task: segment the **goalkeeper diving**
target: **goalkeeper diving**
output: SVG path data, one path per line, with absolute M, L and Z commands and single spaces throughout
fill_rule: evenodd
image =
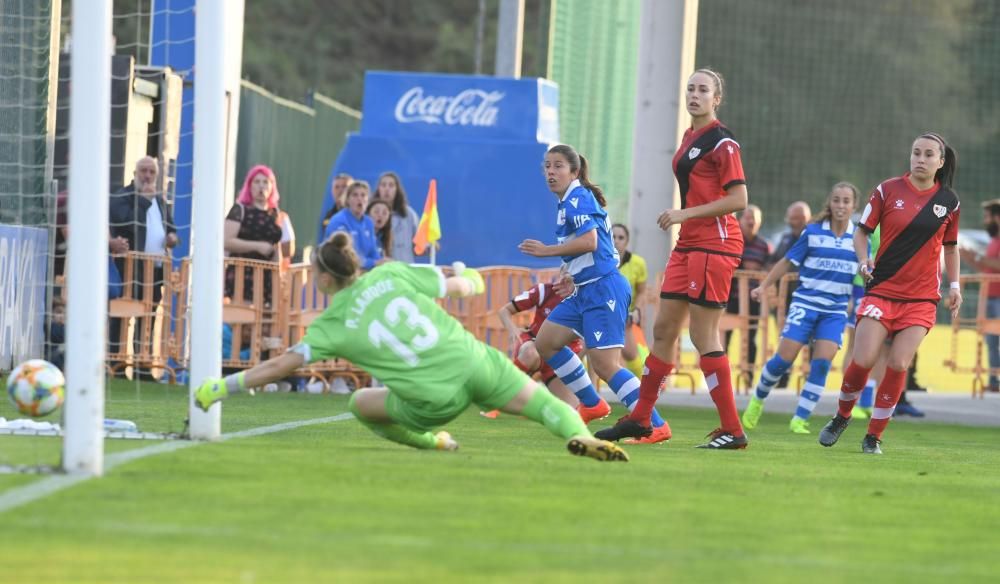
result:
M 394 262 L 381 265 L 359 277 L 360 263 L 348 234 L 340 232 L 330 237 L 313 253 L 312 266 L 317 287 L 332 298 L 328 307 L 310 324 L 302 341 L 283 354 L 240 373 L 206 380 L 195 392 L 195 403 L 205 411 L 231 393 L 285 378 L 306 363 L 344 357 L 387 385 L 383 388 L 363 388 L 351 394 L 349 410 L 363 425 L 388 440 L 420 449 L 457 450 L 458 444 L 447 431 L 434 431 L 460 416 L 470 405 L 522 415 L 545 426 L 552 433 L 565 440 L 570 453 L 603 461 L 628 461 L 627 453 L 615 444 L 593 437 L 575 410 L 515 367 L 505 355 L 476 339 L 432 299 L 445 296 L 464 297 L 484 292 L 483 277 L 475 270 L 458 266 L 454 277 L 446 277 L 436 268 Z

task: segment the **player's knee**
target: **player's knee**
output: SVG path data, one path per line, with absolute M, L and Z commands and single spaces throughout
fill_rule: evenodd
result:
M 518 361 L 526 370 L 532 372 L 536 370 L 540 367 L 541 357 L 537 348 L 536 347 L 534 342 L 528 342 L 521 345 L 518 355 Z
M 826 359 L 811 359 L 810 366 L 809 380 L 814 383 L 821 382 L 825 382 L 831 366 L 830 360 Z
M 906 371 L 909 367 L 912 360 L 912 356 L 890 354 L 886 362 L 886 367 L 901 371 Z
M 363 388 L 352 393 L 349 399 L 348 408 L 353 415 L 360 420 L 367 421 L 374 421 L 378 416 L 373 413 L 373 405 L 371 402 L 372 394 L 370 388 Z
M 348 404 L 348 409 L 351 414 L 355 416 L 355 418 L 361 419 L 364 417 L 361 412 L 358 405 L 357 401 L 357 397 L 360 392 L 356 392 L 351 394 Z
M 654 325 L 654 339 L 671 339 L 680 335 L 681 323 L 676 319 L 668 315 L 664 315 L 663 317 L 658 317 Z

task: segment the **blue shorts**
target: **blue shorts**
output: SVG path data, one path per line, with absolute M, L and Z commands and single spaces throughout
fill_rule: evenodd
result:
M 847 322 L 846 326 L 850 328 L 855 328 L 857 318 L 856 317 L 856 311 L 857 307 L 864 295 L 865 291 L 864 286 L 854 284 L 852 290 L 852 302 L 849 310 L 847 314 Z
M 847 323 L 847 315 L 843 312 L 834 313 L 822 312 L 809 308 L 794 301 L 789 307 L 783 330 L 780 336 L 806 345 L 812 340 L 826 340 L 836 343 L 838 347 L 842 345 L 843 332 Z
M 552 310 L 547 320 L 572 329 L 577 335 L 581 337 L 588 348 L 601 348 L 624 347 L 625 322 L 632 297 L 630 284 L 619 272 L 615 271 L 594 282 L 578 287 L 573 295 L 566 298 Z

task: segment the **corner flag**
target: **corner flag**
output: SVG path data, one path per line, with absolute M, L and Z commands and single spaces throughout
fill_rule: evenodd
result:
M 429 245 L 437 241 L 441 238 L 441 232 L 437 206 L 436 179 L 431 179 L 430 181 L 428 193 L 423 212 L 418 225 L 416 233 L 413 239 L 415 254 L 422 255 Z

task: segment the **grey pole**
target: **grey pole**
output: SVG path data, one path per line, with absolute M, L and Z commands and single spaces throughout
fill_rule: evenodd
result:
M 664 233 L 656 224 L 656 219 L 662 211 L 679 206 L 679 194 L 672 170 L 672 158 L 689 123 L 688 114 L 682 105 L 686 79 L 694 69 L 697 26 L 698 0 L 680 0 L 665 2 L 657 0 L 642 0 L 633 148 L 632 187 L 630 198 L 631 243 L 634 251 L 646 259 L 649 270 L 649 285 L 654 286 L 662 272 L 676 236 L 676 229 Z M 652 318 L 644 320 L 645 335 L 652 340 Z
M 519 78 L 521 74 L 524 4 L 524 0 L 500 0 L 495 65 L 495 76 Z
M 482 73 L 483 47 L 485 32 L 486 0 L 479 0 L 477 14 L 475 40 L 474 65 L 474 73 L 478 75 Z

